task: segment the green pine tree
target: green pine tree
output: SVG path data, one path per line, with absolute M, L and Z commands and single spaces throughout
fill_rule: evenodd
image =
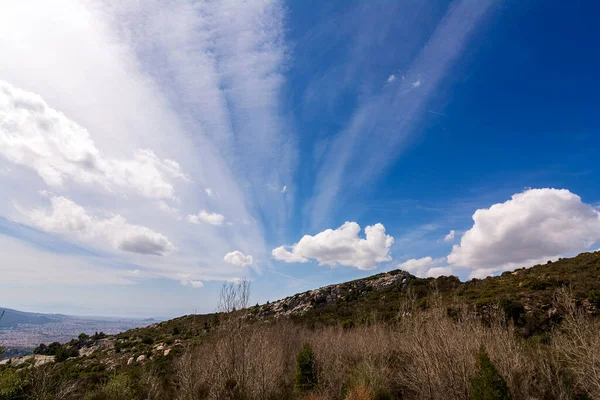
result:
M 299 391 L 304 392 L 309 391 L 315 388 L 318 382 L 315 363 L 315 356 L 311 346 L 307 343 L 305 343 L 297 355 L 296 380 L 296 387 Z
M 511 398 L 506 382 L 490 359 L 483 345 L 482 345 L 477 356 L 476 370 L 475 374 L 471 377 L 471 400 L 510 400 Z

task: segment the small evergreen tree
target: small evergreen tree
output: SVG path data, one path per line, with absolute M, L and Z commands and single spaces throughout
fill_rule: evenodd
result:
M 483 345 L 482 345 L 477 356 L 476 370 L 475 374 L 471 377 L 471 400 L 510 400 L 511 398 L 506 382 L 490 359 Z
M 304 392 L 309 391 L 315 388 L 318 382 L 316 370 L 314 353 L 309 343 L 305 343 L 297 355 L 296 370 L 296 387 L 299 391 Z

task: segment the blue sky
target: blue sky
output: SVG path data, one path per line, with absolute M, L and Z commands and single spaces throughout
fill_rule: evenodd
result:
M 33 6 L 29 0 L 0 6 L 0 36 L 12 39 L 0 43 L 0 222 L 0 305 L 24 310 L 94 315 L 169 316 L 214 310 L 220 284 L 245 277 L 252 280 L 252 301 L 260 303 L 329 284 L 402 267 L 418 276 L 456 275 L 465 280 L 600 248 L 600 188 L 597 184 L 600 120 L 598 116 L 600 58 L 595 40 L 600 34 L 594 19 L 600 9 L 592 4 L 498 0 L 285 2 L 280 0 L 200 2 L 81 0 Z

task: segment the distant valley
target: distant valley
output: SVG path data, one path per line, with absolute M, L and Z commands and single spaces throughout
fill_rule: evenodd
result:
M 157 321 L 150 319 L 142 319 L 99 317 L 82 317 L 57 314 L 48 314 L 24 312 L 10 309 L 4 309 L 0 307 L 0 311 L 5 310 L 4 316 L 0 321 L 0 342 L 8 351 L 0 357 L 0 359 L 30 353 L 39 343 L 66 342 L 76 337 L 81 333 L 93 334 L 95 332 L 103 332 L 107 334 L 114 334 L 131 329 L 145 326 Z

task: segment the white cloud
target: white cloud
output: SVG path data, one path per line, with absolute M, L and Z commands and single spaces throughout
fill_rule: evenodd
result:
M 434 268 L 430 268 L 427 272 L 427 277 L 433 277 L 446 276 L 450 276 L 454 273 L 451 267 L 432 267 Z
M 213 196 L 213 192 L 211 188 L 207 188 L 206 187 L 205 192 L 209 197 L 212 197 Z
M 445 265 L 445 259 L 443 258 L 434 259 L 429 256 L 418 259 L 412 259 L 404 262 L 398 265 L 396 268 L 409 272 L 418 277 L 425 278 L 427 277 L 450 276 L 453 272 L 451 267 Z
M 365 228 L 366 239 L 358 237 L 362 228 L 355 222 L 347 222 L 335 230 L 328 229 L 314 236 L 306 235 L 297 243 L 291 246 L 291 251 L 282 246 L 272 250 L 272 256 L 276 259 L 290 263 L 295 262 L 305 263 L 312 259 L 317 261 L 322 265 L 336 266 L 337 265 L 352 266 L 362 270 L 369 270 L 375 268 L 378 263 L 391 260 L 389 250 L 394 241 L 393 237 L 386 235 L 384 226 L 379 223 Z
M 513 195 L 511 199 L 503 203 L 496 204 L 487 209 L 478 209 L 473 216 L 474 226 L 462 236 L 460 244 L 454 246 L 447 259 L 449 264 L 456 267 L 466 267 L 474 269 L 500 269 L 515 268 L 519 266 L 528 266 L 563 255 L 587 250 L 600 240 L 600 213 L 590 205 L 582 202 L 580 197 L 570 191 L 545 188 L 546 189 L 532 189 Z M 479 271 L 478 276 L 485 272 Z
M 121 190 L 132 189 L 143 196 L 153 198 L 174 198 L 174 188 L 171 180 L 175 178 L 185 178 L 178 163 L 167 159 L 160 160 L 150 149 L 136 150 L 131 159 L 118 159 L 105 156 L 96 146 L 86 129 L 69 119 L 62 113 L 53 109 L 38 95 L 17 88 L 6 82 L 0 81 L 0 154 L 13 163 L 33 169 L 50 186 L 61 186 L 67 178 L 79 183 L 99 185 L 111 191 L 117 188 Z
M 393 74 L 392 74 L 388 77 L 387 82 L 388 83 L 394 82 L 397 79 L 395 75 Z
M 201 210 L 198 214 L 194 214 L 188 215 L 188 221 L 192 223 L 197 224 L 203 223 L 217 226 L 221 226 L 226 218 L 222 215 L 217 213 L 210 213 L 205 210 Z
M 194 111 L 189 117 L 202 128 L 204 136 L 223 154 L 226 165 L 237 174 L 241 181 L 245 179 L 254 188 L 262 187 L 266 181 L 276 183 L 279 192 L 283 181 L 291 181 L 294 151 L 293 138 L 286 134 L 286 119 L 281 108 L 282 89 L 285 82 L 284 74 L 289 54 L 285 41 L 285 10 L 282 0 L 249 1 L 181 2 L 167 4 L 159 0 L 149 0 L 142 2 L 121 2 L 124 16 L 135 19 L 133 38 L 134 44 L 140 53 L 165 62 L 165 66 L 159 69 L 158 76 L 168 87 L 173 102 L 185 109 Z M 288 215 L 285 211 L 288 199 L 273 196 L 269 193 L 258 190 L 252 192 L 254 204 L 263 211 L 265 218 L 278 220 Z M 218 189 L 216 193 L 229 193 Z
M 157 204 L 159 208 L 161 210 L 174 215 L 178 214 L 179 210 L 177 208 L 170 205 L 165 201 L 164 200 L 160 200 Z
M 284 185 L 282 189 L 281 188 L 281 193 L 286 193 L 287 191 L 287 185 Z
M 253 263 L 253 257 L 250 255 L 245 256 L 242 252 L 238 251 L 232 251 L 234 252 L 227 253 L 224 257 L 224 261 L 228 262 L 228 263 L 243 267 L 250 265 Z
M 195 288 L 200 288 L 204 286 L 203 282 L 199 280 L 192 279 L 190 274 L 183 273 L 179 273 L 175 275 L 179 280 L 181 284 L 181 285 L 194 287 Z
M 450 231 L 444 238 L 444 242 L 450 242 L 454 241 L 455 237 L 455 230 L 450 230 Z
M 62 185 L 48 186 L 40 177 L 48 172 L 7 161 L 0 144 L 0 170 L 10 166 L 10 174 L 0 175 L 0 219 L 17 220 L 22 217 L 14 210 L 13 201 L 28 208 L 46 208 L 36 193 L 43 188 L 70 199 L 101 220 L 119 214 L 130 224 L 145 225 L 177 244 L 177 251 L 165 257 L 153 257 L 127 252 L 110 255 L 111 259 L 143 271 L 134 301 L 122 303 L 131 310 L 154 296 L 154 285 L 146 285 L 143 279 L 166 278 L 178 281 L 177 272 L 189 274 L 192 281 L 224 280 L 238 275 L 239 267 L 223 262 L 223 255 L 232 249 L 251 249 L 255 259 L 266 259 L 271 251 L 265 246 L 263 221 L 291 215 L 285 207 L 292 197 L 259 190 L 267 182 L 292 182 L 292 165 L 289 155 L 294 153 L 293 131 L 280 107 L 287 53 L 284 35 L 285 10 L 280 0 L 249 2 L 186 2 L 98 0 L 42 2 L 35 0 L 21 0 L 0 6 L 0 37 L 12 38 L 0 42 L 0 78 L 13 86 L 41 96 L 47 107 L 63 114 L 62 122 L 75 124 L 89 135 L 83 143 L 95 149 L 100 160 L 123 167 L 87 184 L 82 181 L 83 167 L 67 176 L 62 169 L 80 167 L 72 162 L 60 136 L 59 160 L 47 161 L 62 179 Z M 226 221 L 256 221 L 216 235 L 213 226 L 176 222 L 204 208 L 227 216 Z M 166 160 L 175 160 L 194 184 L 186 184 L 183 178 L 163 179 L 172 189 L 148 172 L 147 163 L 161 173 L 173 166 Z M 193 304 L 167 286 L 164 304 Z M 151 201 L 140 201 L 137 194 L 149 184 Z M 210 312 L 209 294 L 193 298 Z M 104 238 L 94 238 L 90 244 L 78 243 L 83 249 L 96 248 Z M 154 159 L 143 153 L 135 158 L 139 149 L 153 149 Z M 133 296 L 127 287 L 121 291 L 122 298 Z M 210 202 L 219 195 L 218 210 Z M 209 187 L 214 196 L 210 199 L 204 190 Z M 125 168 L 127 176 L 115 182 Z M 140 173 L 127 162 L 140 166 Z M 40 270 L 44 264 L 42 256 L 38 261 Z M 254 213 L 261 215 L 260 221 L 253 218 Z M 52 298 L 39 296 L 45 302 Z
M 486 277 L 491 276 L 496 273 L 499 270 L 495 268 L 479 268 L 472 271 L 469 276 L 469 279 L 482 279 Z
M 115 249 L 135 253 L 157 255 L 165 255 L 175 251 L 175 246 L 163 235 L 143 226 L 129 224 L 120 214 L 114 214 L 107 218 L 102 218 L 89 214 L 84 208 L 67 198 L 59 196 L 54 196 L 50 199 L 51 203 L 51 210 L 38 209 L 28 210 L 17 208 L 26 216 L 30 224 L 43 230 L 62 234 L 73 235 L 78 239 L 90 242 L 99 241 L 110 246 Z
M 200 288 L 204 286 L 203 282 L 198 280 L 183 280 L 182 279 L 181 284 L 187 286 L 191 286 L 195 288 Z
M 412 83 L 412 86 L 416 88 L 417 87 L 421 86 L 422 82 L 420 78 L 419 79 Z

